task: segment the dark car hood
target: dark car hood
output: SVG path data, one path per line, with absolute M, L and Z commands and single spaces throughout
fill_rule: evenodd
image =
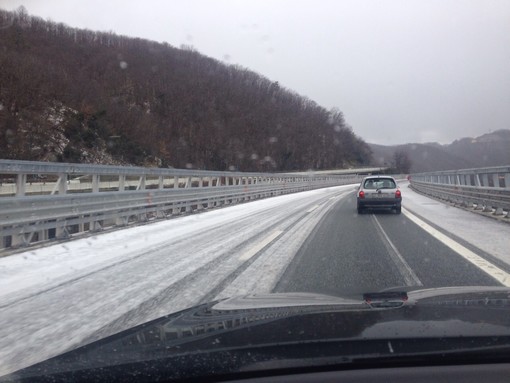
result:
M 79 380 L 80 374 L 91 374 L 99 369 L 103 373 L 112 367 L 117 372 L 108 379 L 115 380 L 116 374 L 131 371 L 129 365 L 136 365 L 132 371 L 144 371 L 155 363 L 179 376 L 185 371 L 197 374 L 199 361 L 210 363 L 216 357 L 226 371 L 239 371 L 269 360 L 294 360 L 297 356 L 302 361 L 319 346 L 321 355 L 325 353 L 324 344 L 343 345 L 334 352 L 343 357 L 371 353 L 381 347 L 380 353 L 394 354 L 398 350 L 415 353 L 436 351 L 445 353 L 445 345 L 436 340 L 453 339 L 466 340 L 489 337 L 495 345 L 509 346 L 510 332 L 510 288 L 494 287 L 453 287 L 378 294 L 368 294 L 363 297 L 343 298 L 322 295 L 297 293 L 257 295 L 233 298 L 204 304 L 149 322 L 85 346 L 26 369 L 11 376 L 34 381 L 42 374 L 51 379 L 41 381 L 59 381 L 58 377 L 71 375 L 72 380 Z M 397 342 L 402 339 L 401 346 L 387 346 L 388 341 Z M 414 343 L 404 343 L 411 338 Z M 302 350 L 299 345 L 307 345 Z M 216 371 L 222 370 L 216 365 Z

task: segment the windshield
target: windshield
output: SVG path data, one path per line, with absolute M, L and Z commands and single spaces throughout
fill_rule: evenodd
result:
M 244 328 L 289 317 L 299 326 L 298 315 L 347 307 L 350 311 L 399 310 L 416 303 L 410 291 L 445 288 L 510 287 L 509 215 L 510 201 L 510 2 L 503 0 L 386 1 L 280 0 L 265 1 L 193 0 L 149 1 L 2 0 L 0 12 L 0 377 L 164 316 L 212 302 L 255 295 L 265 298 L 224 302 L 237 310 L 275 309 L 258 317 L 251 312 L 204 323 L 158 322 L 158 331 L 132 335 L 142 344 L 147 335 L 180 341 L 231 330 L 245 347 L 253 344 Z M 434 337 L 445 327 L 473 333 L 457 314 L 481 319 L 476 311 L 435 312 L 435 320 L 423 309 L 414 312 L 434 321 Z M 336 335 L 372 334 L 394 314 L 374 314 L 366 321 L 341 316 L 346 327 Z M 397 292 L 397 299 L 377 296 L 375 303 L 366 302 L 366 294 Z M 257 333 L 266 344 L 280 344 L 269 330 Z M 204 318 L 227 312 L 208 305 Z M 289 334 L 283 324 L 279 331 L 288 342 L 302 330 Z M 504 317 L 489 330 L 507 328 Z M 489 296 L 476 296 L 476 302 L 496 302 Z M 194 350 L 205 351 L 210 338 Z M 452 294 L 445 302 L 458 301 Z

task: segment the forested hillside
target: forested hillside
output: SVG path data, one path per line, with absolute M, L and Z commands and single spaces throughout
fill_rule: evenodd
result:
M 117 163 L 224 170 L 271 171 L 335 168 L 364 164 L 370 162 L 370 150 L 367 144 L 353 133 L 339 110 L 328 111 L 311 100 L 282 87 L 262 76 L 244 68 L 225 64 L 204 56 L 190 48 L 178 49 L 169 45 L 102 32 L 83 30 L 29 16 L 24 8 L 13 12 L 0 11 L 0 158 L 78 162 Z

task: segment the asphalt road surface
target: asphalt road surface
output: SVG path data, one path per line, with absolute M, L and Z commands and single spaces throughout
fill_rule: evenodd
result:
M 432 237 L 411 221 L 403 213 L 399 215 L 387 210 L 375 210 L 359 215 L 353 213 L 356 202 L 352 195 L 339 201 L 320 222 L 298 252 L 275 288 L 274 292 L 296 292 L 303 291 L 334 295 L 350 295 L 404 286 L 415 286 L 434 287 L 476 285 L 485 286 L 500 285 L 498 282 L 438 240 Z
M 402 286 L 421 287 L 510 284 L 509 265 L 487 263 L 491 256 L 471 247 L 475 254 L 462 255 L 416 224 L 413 214 L 406 209 L 406 194 L 404 190 L 403 213 L 399 215 L 389 211 L 378 211 L 357 215 L 353 185 L 277 197 L 108 233 L 33 250 L 0 259 L 0 376 L 149 320 L 204 302 L 237 295 L 277 292 L 311 292 L 342 296 L 348 296 Z

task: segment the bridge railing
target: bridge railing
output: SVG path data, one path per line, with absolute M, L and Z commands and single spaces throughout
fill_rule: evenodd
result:
M 326 187 L 359 182 L 361 177 L 354 174 L 332 175 L 320 173 L 256 173 L 151 168 L 0 160 L 0 251 L 56 239 L 61 239 L 87 232 L 100 231 L 107 227 L 123 226 L 205 209 L 279 195 Z
M 424 194 L 451 202 L 462 206 L 480 210 L 507 218 L 510 218 L 510 166 L 502 166 L 498 167 L 494 167 L 433 172 L 416 174 L 411 175 L 410 182 L 412 188 Z

